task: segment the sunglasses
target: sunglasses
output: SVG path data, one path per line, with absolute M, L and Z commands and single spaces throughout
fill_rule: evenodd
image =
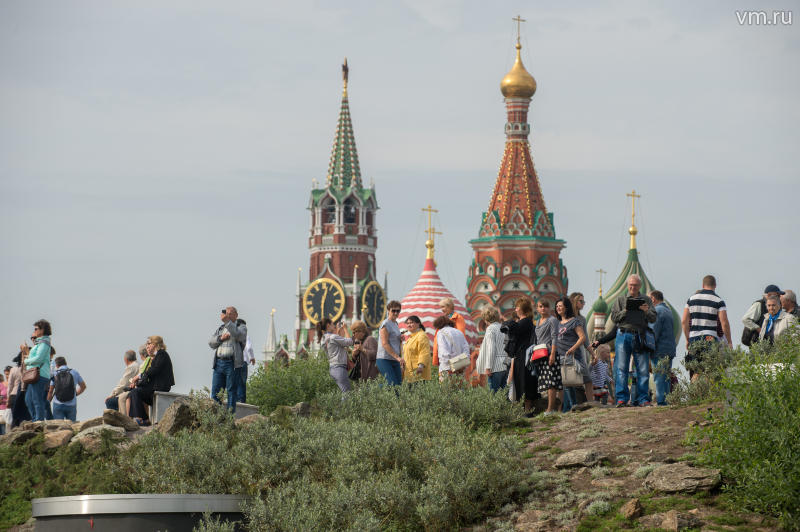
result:
M 401 309 L 395 308 L 394 309 L 390 309 L 389 312 L 394 312 L 398 313 L 402 310 Z
M 222 309 L 221 312 L 221 314 L 225 314 L 227 313 L 227 309 Z

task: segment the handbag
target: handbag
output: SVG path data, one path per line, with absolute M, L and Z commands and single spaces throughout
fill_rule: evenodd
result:
M 25 384 L 34 384 L 38 382 L 40 375 L 39 367 L 33 367 L 23 371 L 22 376 L 22 382 Z
M 653 330 L 648 326 L 644 331 L 639 331 L 634 338 L 634 351 L 641 352 L 651 353 L 655 352 L 655 335 Z
M 564 362 L 561 366 L 562 385 L 565 387 L 577 387 L 583 385 L 583 375 L 581 371 L 581 366 L 574 356 L 566 356 Z
M 449 360 L 449 364 L 452 371 L 457 372 L 462 370 L 467 367 L 470 363 L 470 359 L 469 354 L 463 353 L 454 357 Z
M 350 380 L 356 380 L 354 381 L 360 380 L 361 376 L 360 354 L 353 359 L 354 363 L 353 367 L 349 370 L 348 375 Z

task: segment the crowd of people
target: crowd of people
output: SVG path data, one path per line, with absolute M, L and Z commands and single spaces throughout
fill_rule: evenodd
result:
M 497 307 L 489 305 L 482 307 L 481 317 L 485 328 L 480 346 L 473 348 L 467 343 L 464 318 L 455 312 L 452 300 L 444 298 L 440 303 L 441 315 L 433 321 L 434 337 L 431 343 L 418 316 L 408 316 L 402 326 L 396 321 L 402 307 L 398 301 L 388 302 L 386 319 L 379 326 L 377 338 L 368 335 L 366 326 L 361 322 L 351 323 L 352 338 L 345 323 L 323 319 L 317 326 L 319 345 L 328 357 L 331 376 L 344 394 L 350 390 L 353 382 L 373 379 L 382 374 L 389 386 L 430 380 L 435 367 L 440 381 L 451 378 L 462 379 L 470 386 L 487 386 L 493 392 L 504 391 L 512 401 L 523 401 L 527 416 L 533 416 L 535 401 L 546 398 L 545 416 L 567 411 L 582 403 L 612 404 L 617 407 L 665 405 L 675 378 L 672 367 L 677 351 L 676 333 L 681 330 L 686 340 L 686 360 L 691 362 L 690 378 L 695 379 L 705 354 L 716 341 L 733 347 L 725 302 L 716 293 L 716 279 L 711 274 L 703 277 L 701 289 L 687 299 L 679 325 L 674 322 L 672 311 L 660 290 L 641 293 L 642 279 L 633 273 L 626 281 L 627 290 L 612 303 L 607 331 L 596 332 L 597 339 L 590 341 L 582 311 L 586 304 L 583 294 L 576 292 L 556 300 L 553 309 L 547 299 L 539 299 L 534 313 L 532 300 L 524 296 L 516 300 L 512 318 L 504 321 Z M 767 285 L 762 298 L 754 302 L 742 320 L 745 327 L 742 343 L 749 346 L 754 340 L 771 342 L 797 323 L 798 309 L 794 291 L 782 291 L 775 285 Z
M 627 278 L 627 291 L 612 302 L 609 325 L 594 342 L 588 338 L 585 317 L 580 313 L 586 303 L 581 292 L 557 299 L 553 308 L 548 300 L 540 298 L 535 307 L 527 296 L 516 299 L 512 318 L 503 320 L 500 310 L 490 305 L 482 307 L 481 316 L 485 328 L 481 344 L 473 349 L 466 340 L 466 320 L 454 310 L 453 300 L 445 298 L 440 303 L 441 314 L 433 321 L 434 337 L 431 343 L 419 316 L 411 315 L 399 326 L 400 302 L 389 301 L 386 316 L 373 337 L 365 323 L 356 320 L 349 325 L 324 318 L 317 325 L 317 339 L 328 360 L 330 375 L 343 393 L 349 392 L 353 382 L 375 379 L 381 374 L 389 387 L 431 380 L 462 379 L 469 386 L 487 386 L 493 392 L 507 393 L 511 401 L 523 401 L 527 416 L 532 416 L 537 399 L 546 398 L 545 416 L 567 411 L 582 402 L 612 404 L 617 407 L 665 405 L 674 375 L 671 370 L 677 349 L 673 314 L 659 290 L 641 294 L 642 280 L 635 274 Z M 35 321 L 30 345 L 23 341 L 13 362 L 0 376 L 0 434 L 26 420 L 77 419 L 77 398 L 88 388 L 84 379 L 52 345 L 52 326 L 46 319 Z M 148 425 L 155 392 L 167 392 L 175 385 L 172 362 L 162 336 L 152 335 L 137 351 L 125 351 L 123 375 L 105 399 L 105 407 L 130 415 L 141 425 Z M 245 403 L 248 367 L 256 363 L 246 324 L 232 305 L 221 310 L 221 323 L 208 342 L 213 352 L 211 396 L 235 413 L 237 403 Z M 716 278 L 706 274 L 700 289 L 686 300 L 680 325 L 686 344 L 685 361 L 701 363 L 710 346 L 718 342 L 733 347 L 726 303 L 716 292 Z M 741 344 L 749 346 L 756 342 L 772 342 L 797 324 L 800 313 L 795 292 L 770 284 L 744 314 Z M 696 364 L 690 364 L 690 379 L 697 379 Z M 651 372 L 655 386 L 654 397 L 650 389 Z M 615 345 L 612 362 L 611 341 Z

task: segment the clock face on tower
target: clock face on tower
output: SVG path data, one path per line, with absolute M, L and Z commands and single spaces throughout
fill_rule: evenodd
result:
M 310 283 L 305 292 L 302 300 L 304 312 L 311 323 L 315 325 L 324 318 L 329 318 L 335 322 L 341 317 L 345 309 L 345 294 L 338 282 L 328 278 L 321 278 Z
M 386 300 L 385 294 L 378 282 L 372 281 L 366 285 L 362 293 L 362 316 L 366 324 L 372 328 L 377 328 L 380 324 L 384 317 L 385 312 Z

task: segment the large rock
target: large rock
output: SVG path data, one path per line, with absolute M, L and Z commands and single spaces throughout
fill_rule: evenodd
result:
M 190 408 L 188 399 L 184 398 L 178 398 L 167 409 L 155 428 L 158 431 L 166 435 L 173 435 L 181 430 L 192 427 L 197 421 L 196 417 Z
M 102 449 L 102 432 L 108 432 L 116 436 L 120 439 L 124 437 L 126 432 L 124 428 L 107 425 L 96 425 L 83 430 L 72 438 L 72 443 L 81 445 L 86 450 L 90 452 L 96 452 Z
M 0 442 L 7 445 L 11 445 L 13 444 L 20 445 L 34 438 L 37 434 L 37 432 L 32 430 L 14 430 L 0 437 Z
M 80 433 L 86 429 L 102 425 L 104 424 L 104 417 L 100 416 L 85 421 L 76 423 L 72 425 L 73 429 L 76 433 Z
M 72 430 L 72 426 L 73 422 L 67 419 L 61 419 L 59 420 L 49 420 L 45 422 L 43 427 L 45 433 L 50 432 L 54 432 L 61 431 L 67 429 Z
M 600 452 L 593 449 L 578 449 L 563 454 L 559 456 L 554 465 L 557 469 L 576 467 L 592 467 L 600 463 L 600 462 L 607 457 Z
M 125 430 L 130 432 L 139 430 L 139 425 L 130 417 L 116 410 L 105 409 L 103 413 L 103 419 L 105 424 L 124 428 Z
M 717 487 L 721 482 L 720 470 L 692 467 L 685 463 L 675 463 L 673 464 L 666 464 L 656 468 L 648 475 L 645 481 L 645 487 L 657 491 L 667 493 L 709 491 Z
M 626 519 L 632 519 L 641 515 L 643 509 L 639 499 L 637 498 L 633 498 L 628 501 L 620 508 L 619 513 Z
M 61 447 L 70 442 L 74 434 L 71 428 L 48 432 L 44 436 L 44 443 L 43 445 L 44 449 L 51 449 Z
M 676 532 L 692 528 L 700 528 L 703 522 L 692 514 L 681 513 L 676 510 L 671 510 L 667 512 L 654 514 L 643 517 L 638 522 L 648 528 L 654 528 Z
M 236 420 L 235 425 L 239 427 L 248 426 L 248 425 L 260 423 L 269 419 L 267 417 L 260 414 L 252 414 Z
M 311 405 L 306 402 L 299 402 L 290 408 L 290 414 L 300 417 L 309 417 L 311 410 Z
M 24 421 L 18 426 L 18 430 L 25 431 L 43 432 L 43 422 L 39 421 Z

